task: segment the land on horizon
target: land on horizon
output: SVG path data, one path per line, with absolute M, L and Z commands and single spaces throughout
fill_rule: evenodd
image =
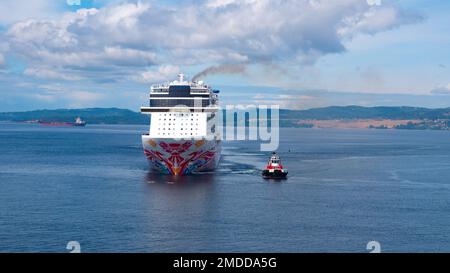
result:
M 296 110 L 280 109 L 280 127 L 287 127 L 320 128 L 363 128 L 386 129 L 421 129 L 450 130 L 450 108 L 443 108 L 435 109 L 415 107 L 387 107 L 383 106 L 375 107 L 349 106 L 330 106 L 330 107 L 307 109 L 309 110 Z M 149 120 L 148 116 L 127 109 L 113 108 L 84 108 L 82 109 L 71 109 L 39 110 L 20 112 L 6 112 L 0 113 L 0 121 L 5 122 L 25 122 L 29 123 L 40 121 L 65 122 L 72 121 L 77 117 L 81 117 L 90 124 L 148 124 Z

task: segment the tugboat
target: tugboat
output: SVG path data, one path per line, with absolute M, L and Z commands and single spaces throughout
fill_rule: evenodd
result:
M 266 179 L 271 179 L 269 178 L 276 179 L 286 179 L 288 172 L 286 168 L 285 170 L 281 164 L 281 162 L 280 157 L 274 152 L 269 160 L 267 165 L 265 169 L 262 172 L 262 176 Z

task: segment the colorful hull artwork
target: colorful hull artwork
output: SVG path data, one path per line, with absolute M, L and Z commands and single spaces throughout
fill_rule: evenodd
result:
M 152 168 L 160 172 L 173 175 L 184 175 L 198 172 L 213 171 L 217 166 L 220 158 L 221 148 L 221 140 L 207 140 L 203 139 L 195 140 L 184 140 L 168 138 L 163 139 L 157 138 L 152 138 L 147 135 L 142 135 L 142 141 L 145 155 L 149 161 Z

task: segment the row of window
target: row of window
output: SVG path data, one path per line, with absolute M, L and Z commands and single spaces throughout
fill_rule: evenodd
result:
M 188 119 L 189 118 L 185 118 L 181 119 L 173 119 L 173 121 L 180 120 L 182 120 L 187 121 Z M 158 119 L 161 121 L 162 120 L 166 121 L 168 119 Z M 172 121 L 171 117 L 170 119 L 169 117 L 169 121 Z M 194 121 L 193 117 L 192 119 L 191 117 L 191 121 Z M 198 121 L 198 117 L 197 119 L 194 120 Z
M 179 117 L 180 116 L 184 116 L 189 117 L 189 116 L 191 117 L 195 115 L 195 116 L 199 116 L 199 114 L 197 113 L 193 114 L 195 113 L 163 113 L 159 115 L 168 116 L 173 116 L 171 115 Z
M 175 126 L 176 124 L 175 123 L 171 124 L 173 123 L 168 123 L 168 126 Z M 160 124 L 163 126 L 164 126 L 167 124 L 165 123 Z M 184 125 L 184 123 L 179 124 L 182 126 Z M 192 122 L 190 125 L 193 126 L 194 126 L 194 125 Z M 198 123 L 196 123 L 195 126 L 198 126 Z M 190 124 L 188 123 L 185 124 L 187 125 L 188 125 Z
M 208 100 L 204 100 L 184 99 L 172 99 L 168 100 L 160 99 L 150 99 L 150 107 L 173 107 L 177 106 L 198 107 L 205 107 L 210 105 L 210 101 Z
M 167 129 L 166 128 L 162 128 L 162 130 L 166 130 Z M 170 132 L 171 128 L 167 128 L 168 131 L 169 130 Z M 196 131 L 198 131 L 198 128 L 195 128 Z M 190 130 L 193 130 L 193 128 L 190 128 Z M 160 130 L 161 130 L 161 128 L 157 128 Z M 176 131 L 174 129 L 171 130 Z M 180 129 L 183 130 L 183 128 Z M 186 130 L 188 130 L 187 128 Z
M 192 136 L 195 134 L 191 133 L 190 134 L 188 133 L 181 133 L 178 135 L 183 136 Z M 159 133 L 156 135 L 161 136 L 166 136 L 166 133 L 162 132 L 164 133 Z M 173 136 L 173 134 L 167 133 L 167 136 Z

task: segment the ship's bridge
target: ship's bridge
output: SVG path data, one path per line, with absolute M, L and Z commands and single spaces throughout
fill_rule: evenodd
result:
M 216 111 L 218 100 L 217 91 L 212 89 L 201 81 L 196 82 L 184 81 L 184 74 L 180 74 L 178 80 L 165 84 L 152 85 L 149 100 L 149 107 L 142 107 L 140 111 L 143 113 L 177 111 L 183 110 L 200 111 Z

